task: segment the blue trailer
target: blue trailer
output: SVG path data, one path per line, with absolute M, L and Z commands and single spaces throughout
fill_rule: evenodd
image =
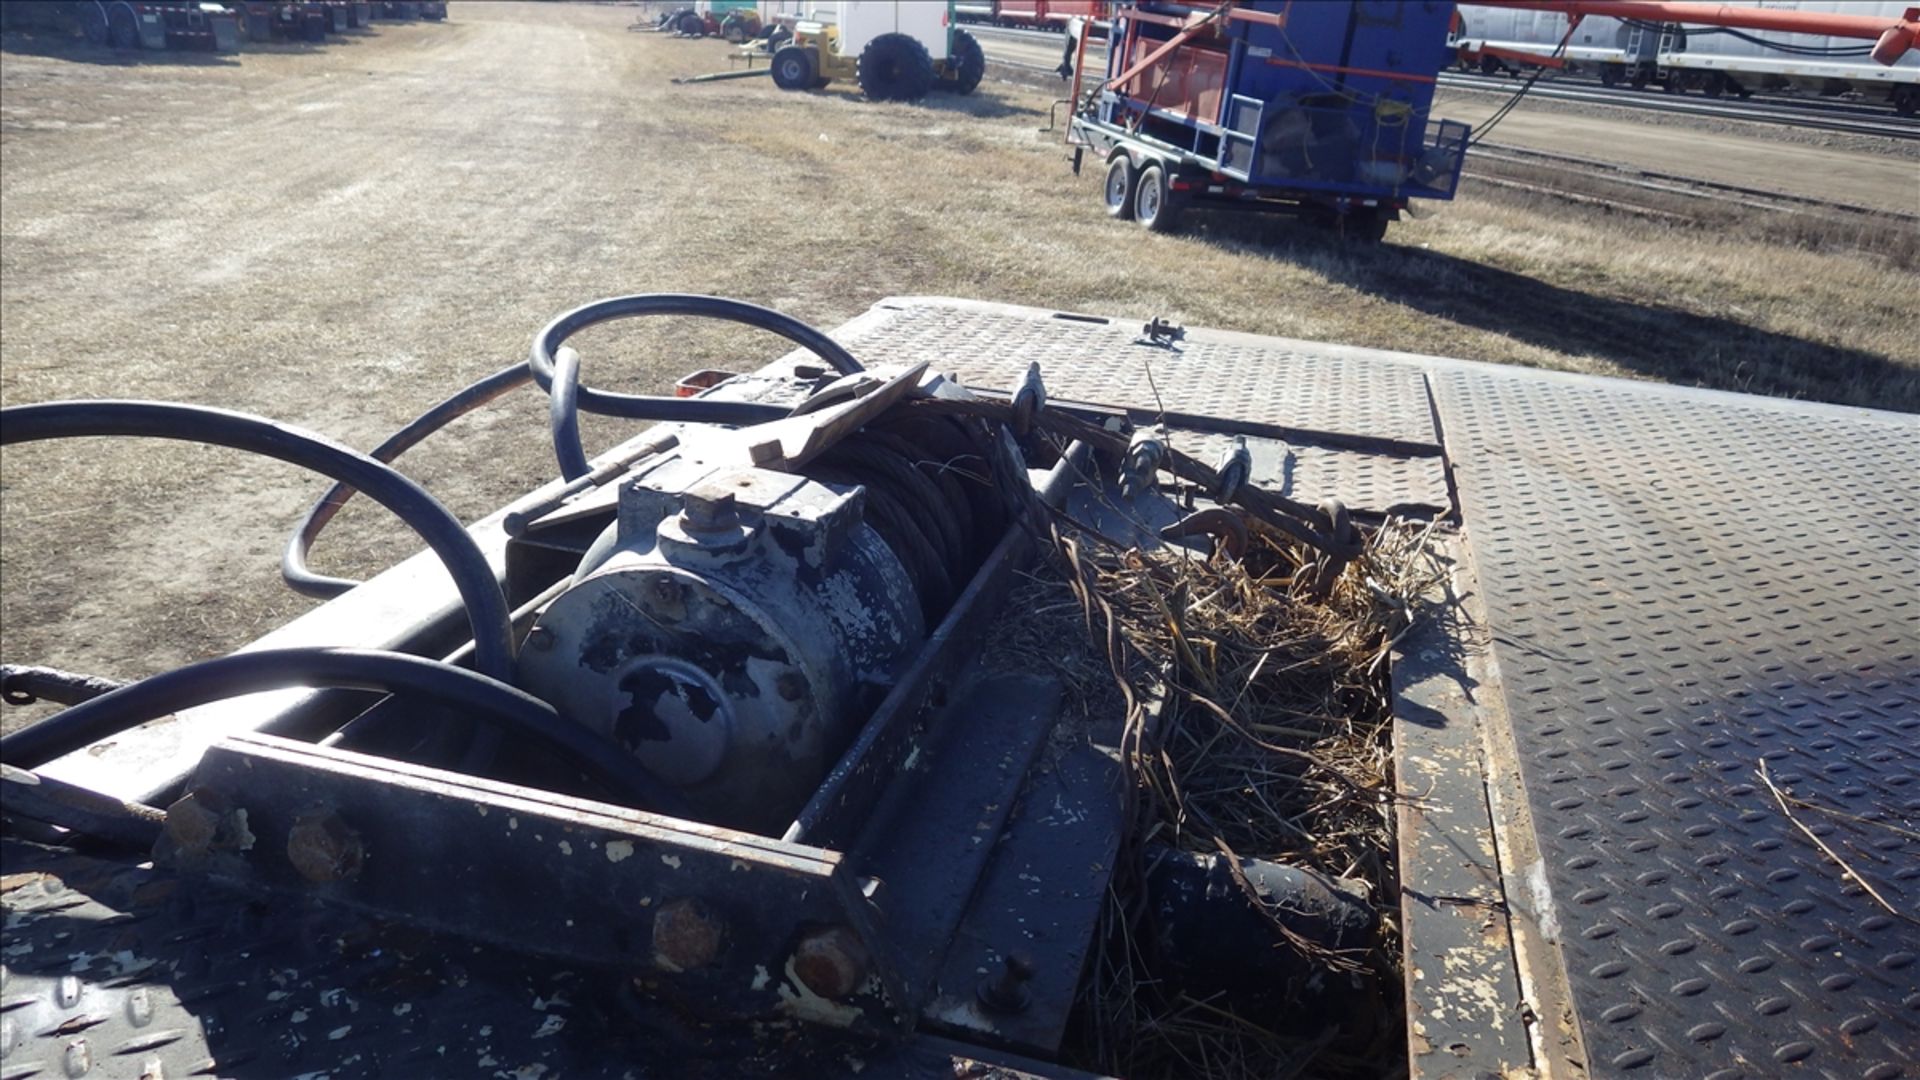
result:
M 1174 228 L 1184 208 L 1201 207 L 1295 214 L 1361 239 L 1378 240 L 1413 198 L 1452 199 L 1468 145 L 1468 125 L 1428 117 L 1438 72 L 1454 59 L 1445 44 L 1456 4 L 1431 0 L 1357 0 L 1353 3 L 1251 2 L 1213 6 L 1145 1 L 1115 6 L 1105 78 L 1084 94 L 1076 87 L 1076 111 L 1070 126 L 1076 173 L 1089 149 L 1106 165 L 1103 198 L 1110 214 L 1160 232 Z

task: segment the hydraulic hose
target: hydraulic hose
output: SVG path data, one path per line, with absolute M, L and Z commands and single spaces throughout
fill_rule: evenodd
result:
M 140 436 L 204 443 L 252 452 L 311 469 L 366 492 L 418 533 L 444 563 L 462 599 L 474 635 L 476 668 L 498 680 L 511 681 L 514 665 L 513 635 L 506 598 L 484 554 L 460 522 L 418 484 L 380 461 L 314 433 L 255 416 L 220 409 L 172 403 L 137 401 L 76 401 L 0 408 L 0 446 L 55 438 Z
M 577 368 L 569 373 L 556 370 L 556 353 L 570 336 L 598 323 L 622 318 L 659 315 L 690 315 L 736 322 L 772 332 L 814 352 L 840 373 L 848 374 L 864 370 L 846 349 L 821 332 L 786 314 L 741 301 L 693 294 L 653 293 L 611 298 L 589 303 L 559 316 L 535 336 L 528 361 L 534 380 L 555 399 L 572 398 L 576 403 L 565 410 L 577 417 L 577 411 L 635 419 L 666 420 L 734 425 L 749 425 L 784 418 L 787 408 L 757 403 L 614 393 L 579 384 Z M 555 436 L 555 453 L 564 470 L 577 467 L 584 474 L 585 451 L 578 444 L 577 419 L 567 422 L 557 402 L 550 422 Z
M 239 653 L 183 667 L 119 688 L 0 739 L 0 762 L 29 769 L 155 718 L 244 694 L 298 686 L 419 694 L 545 743 L 590 776 L 644 808 L 672 813 L 684 810 L 678 796 L 605 735 L 562 719 L 549 704 L 504 682 L 438 661 L 394 652 L 323 648 L 292 648 Z
M 549 423 L 551 439 L 562 479 L 573 481 L 588 474 L 590 467 L 580 434 L 578 395 L 579 353 L 575 350 L 563 347 L 556 350 L 555 375 L 549 392 Z
M 371 451 L 370 456 L 381 462 L 389 463 L 439 429 L 531 381 L 531 372 L 525 363 L 515 363 L 475 382 L 418 416 Z M 333 598 L 360 584 L 356 581 L 320 574 L 310 569 L 307 560 L 312 546 L 322 531 L 354 495 L 357 489 L 345 483 L 336 483 L 313 504 L 291 537 L 282 557 L 282 576 L 289 587 L 304 595 L 321 599 Z
M 790 316 L 738 300 L 686 294 L 644 294 L 599 301 L 561 315 L 536 338 L 529 363 L 512 365 L 469 386 L 419 416 L 372 451 L 372 457 L 388 463 L 444 426 L 527 382 L 536 381 L 550 396 L 550 427 L 562 476 L 571 481 L 586 475 L 586 456 L 578 434 L 578 414 L 582 411 L 635 418 L 750 425 L 783 417 L 786 410 L 770 406 L 659 396 L 606 393 L 579 386 L 576 355 L 571 373 L 558 371 L 556 353 L 566 337 L 600 321 L 628 316 L 682 314 L 721 318 L 769 330 L 814 351 L 842 374 L 861 370 L 861 365 L 831 338 Z M 336 484 L 314 504 L 289 540 L 282 561 L 282 576 L 290 587 L 305 595 L 325 599 L 340 595 L 359 582 L 315 573 L 306 560 L 320 533 L 356 492 L 350 485 Z

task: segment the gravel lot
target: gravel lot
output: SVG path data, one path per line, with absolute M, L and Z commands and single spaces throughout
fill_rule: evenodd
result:
M 1286 231 L 1251 241 L 1204 223 L 1188 236 L 1149 237 L 1101 218 L 1093 175 L 1070 178 L 1060 146 L 1041 136 L 1049 95 L 1004 84 L 918 106 L 868 104 L 839 86 L 815 95 L 779 95 L 760 81 L 672 87 L 667 77 L 726 67 L 726 47 L 627 33 L 632 7 L 456 3 L 447 24 L 383 24 L 316 47 L 255 48 L 233 57 L 114 55 L 9 39 L 0 77 L 0 395 L 7 405 L 65 397 L 146 397 L 199 402 L 276 416 L 365 448 L 462 384 L 522 357 L 532 333 L 555 313 L 597 296 L 652 290 L 712 292 L 768 303 L 829 328 L 891 293 L 962 295 L 1463 356 L 1913 408 L 1920 399 L 1920 355 L 1909 322 L 1916 275 L 1849 252 L 1775 251 L 1736 236 L 1678 236 L 1644 225 L 1488 198 L 1462 201 L 1399 227 L 1387 248 L 1352 254 Z M 309 606 L 277 582 L 284 533 L 325 483 L 277 463 L 175 443 L 87 441 L 10 447 L 0 462 L 0 642 L 6 659 L 131 678 L 234 648 Z M 479 517 L 549 476 L 543 401 L 530 391 L 468 419 L 402 461 L 463 518 Z M 770 337 L 668 321 L 584 336 L 589 380 L 608 387 L 658 387 L 692 368 L 748 366 L 782 351 Z M 417 546 L 383 513 L 356 504 L 320 542 L 319 568 L 364 575 Z M 624 431 L 590 422 L 589 441 L 603 446 Z

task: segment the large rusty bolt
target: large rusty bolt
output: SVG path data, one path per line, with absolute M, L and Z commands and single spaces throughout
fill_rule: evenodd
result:
M 727 934 L 726 919 L 709 904 L 697 898 L 680 898 L 664 904 L 654 917 L 652 932 L 653 959 L 656 966 L 668 972 L 685 972 L 712 964 L 725 946 Z
M 799 942 L 793 957 L 794 974 L 806 988 L 818 996 L 832 1000 L 845 1000 L 864 983 L 869 973 L 870 959 L 865 945 L 851 929 L 842 925 L 811 932 Z
M 1003 1014 L 1015 1014 L 1025 1011 L 1030 1001 L 1028 984 L 1034 973 L 1033 964 L 1024 954 L 1011 953 L 1004 957 L 1002 969 L 998 976 L 981 983 L 976 992 L 979 1001 L 988 1011 Z
M 348 826 L 330 809 L 318 807 L 303 812 L 295 820 L 289 832 L 287 843 L 287 856 L 297 872 L 309 881 L 319 884 L 350 880 L 359 873 L 365 858 L 364 846 L 358 834 Z
M 224 813 L 224 800 L 208 790 L 195 788 L 170 805 L 166 811 L 164 829 L 181 856 L 191 858 L 203 857 L 211 850 L 218 835 Z

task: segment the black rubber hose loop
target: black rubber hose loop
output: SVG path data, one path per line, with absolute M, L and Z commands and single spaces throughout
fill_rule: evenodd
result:
M 563 719 L 547 703 L 504 682 L 438 661 L 395 652 L 327 648 L 293 648 L 244 652 L 190 665 L 130 684 L 0 738 L 0 760 L 17 767 L 31 768 L 153 719 L 244 694 L 300 686 L 418 694 L 544 742 L 585 773 L 644 808 L 675 814 L 684 808 L 678 796 L 605 735 Z
M 613 393 L 578 384 L 577 369 L 570 378 L 556 370 L 556 353 L 570 336 L 598 323 L 622 318 L 659 315 L 689 315 L 737 322 L 775 333 L 812 351 L 843 374 L 864 370 L 846 350 L 820 331 L 777 311 L 736 300 L 691 294 L 654 293 L 603 299 L 564 313 L 535 335 L 528 363 L 535 381 L 551 396 L 570 396 L 576 400 L 573 410 L 632 419 L 665 420 L 745 426 L 785 418 L 788 408 L 749 402 Z M 557 412 L 551 424 L 556 436 L 555 455 L 563 462 L 586 458 L 578 445 L 576 422 L 570 442 L 563 436 Z
M 555 372 L 549 395 L 549 423 L 551 438 L 561 477 L 569 482 L 589 473 L 590 466 L 580 434 L 578 396 L 579 354 L 573 349 L 562 347 L 556 351 Z
M 317 471 L 369 494 L 419 534 L 445 565 L 463 602 L 475 638 L 474 664 L 480 671 L 502 681 L 511 681 L 514 668 L 514 640 L 507 601 L 486 557 L 463 525 L 421 486 L 384 463 L 317 434 L 256 416 L 206 407 L 147 401 L 77 401 L 0 408 L 0 445 L 73 437 L 152 437 L 217 445 L 259 454 Z
M 372 450 L 369 455 L 381 462 L 390 463 L 439 429 L 533 380 L 526 363 L 515 363 L 469 385 L 417 417 Z M 357 491 L 351 485 L 336 483 L 313 504 L 289 540 L 282 558 L 282 576 L 287 585 L 303 595 L 323 599 L 333 598 L 359 585 L 357 581 L 317 573 L 308 566 L 309 553 L 320 534 Z
M 377 460 L 388 463 L 448 424 L 532 380 L 550 395 L 550 425 L 562 473 L 569 481 L 585 474 L 586 456 L 578 434 L 578 412 L 605 412 L 604 403 L 613 401 L 619 409 L 608 414 L 633 418 L 748 425 L 782 417 L 784 410 L 748 403 L 604 393 L 578 386 L 577 366 L 572 374 L 557 372 L 556 351 L 567 336 L 605 319 L 652 314 L 685 314 L 724 318 L 764 328 L 815 351 L 842 373 L 860 370 L 858 362 L 830 338 L 799 321 L 766 308 L 722 298 L 680 294 L 647 294 L 596 302 L 562 315 L 536 339 L 529 363 L 512 365 L 464 388 L 406 425 L 370 453 Z M 315 503 L 289 540 L 282 559 L 282 577 L 297 593 L 323 599 L 335 597 L 358 585 L 357 581 L 315 573 L 308 565 L 309 554 L 320 533 L 356 492 L 350 485 L 336 484 Z

